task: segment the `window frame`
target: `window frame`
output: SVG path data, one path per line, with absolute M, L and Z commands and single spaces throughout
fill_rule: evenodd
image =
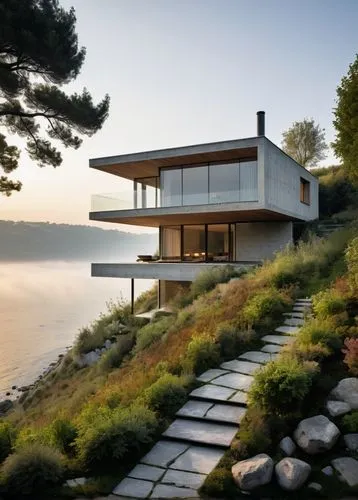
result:
M 300 177 L 300 202 L 304 204 L 309 206 L 311 201 L 310 185 L 310 181 L 302 177 Z

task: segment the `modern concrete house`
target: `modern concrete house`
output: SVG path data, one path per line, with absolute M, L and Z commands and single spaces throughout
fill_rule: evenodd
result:
M 177 291 L 179 286 L 187 286 L 201 270 L 213 266 L 230 264 L 240 267 L 261 262 L 272 257 L 275 252 L 292 242 L 292 226 L 295 221 L 309 221 L 318 218 L 318 181 L 313 175 L 265 137 L 264 112 L 258 112 L 258 129 L 256 137 L 101 158 L 90 159 L 90 167 L 132 181 L 133 189 L 124 196 L 116 195 L 93 195 L 90 220 L 159 228 L 159 257 L 156 261 L 150 256 L 139 256 L 137 263 L 92 264 L 92 276 L 130 278 L 133 286 L 134 278 L 159 280 L 158 307 L 164 306 Z

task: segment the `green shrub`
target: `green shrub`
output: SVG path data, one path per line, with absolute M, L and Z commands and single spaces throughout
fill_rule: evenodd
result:
M 185 380 L 177 376 L 166 373 L 160 377 L 160 378 L 144 391 L 143 396 L 144 403 L 150 407 L 150 408 L 159 413 L 161 417 L 168 418 L 172 417 L 181 406 L 185 403 L 186 399 Z
M 237 498 L 237 488 L 233 480 L 232 474 L 230 470 L 220 467 L 213 470 L 207 477 L 201 489 L 201 493 L 208 496 L 212 498 Z
M 327 289 L 329 290 L 324 290 L 316 294 L 313 298 L 313 308 L 315 313 L 317 317 L 325 319 L 330 316 L 342 313 L 346 310 L 346 302 L 342 296 L 336 291 L 331 289 Z
M 64 418 L 56 418 L 52 423 L 49 429 L 50 435 L 50 439 L 54 446 L 64 453 L 72 453 L 73 449 L 74 442 L 77 436 L 77 429 L 73 423 L 68 420 Z
M 313 362 L 305 362 L 301 364 L 294 358 L 282 358 L 269 363 L 256 373 L 254 382 L 249 393 L 249 401 L 263 410 L 268 413 L 276 415 L 289 415 L 299 413 L 303 401 L 309 392 L 312 382 L 313 377 L 317 370 L 317 364 Z
M 1 481 L 8 494 L 15 497 L 20 496 L 30 495 L 34 498 L 62 482 L 63 476 L 63 468 L 61 462 L 61 456 L 58 451 L 48 447 L 40 445 L 30 445 L 7 457 L 1 468 Z
M 147 312 L 152 310 L 156 308 L 158 303 L 158 287 L 156 283 L 152 288 L 141 293 L 135 302 L 134 307 L 137 314 Z
M 94 407 L 83 411 L 78 423 L 79 434 L 76 440 L 76 447 L 81 464 L 90 471 L 106 470 L 110 467 L 118 466 L 119 461 L 124 462 L 138 457 L 142 450 L 142 446 L 151 442 L 155 435 L 158 425 L 155 413 L 151 410 L 142 406 L 131 406 L 133 407 L 111 409 L 100 407 Z
M 214 266 L 210 269 L 205 270 L 201 271 L 191 285 L 191 293 L 194 298 L 209 291 L 213 289 L 219 283 L 225 283 L 229 281 L 232 277 L 239 277 L 244 272 L 242 271 L 235 270 L 235 268 L 229 265 L 224 266 Z
M 14 427 L 10 423 L 3 421 L 5 422 L 0 422 L 0 463 L 4 461 L 4 460 L 11 452 L 14 441 L 16 436 L 16 432 Z
M 233 324 L 229 322 L 225 322 L 220 324 L 217 329 L 216 334 L 216 339 L 220 347 L 220 353 L 223 358 L 232 358 L 238 355 L 252 343 L 255 339 L 256 333 L 252 330 L 240 330 Z
M 285 348 L 281 351 L 282 355 L 288 355 L 295 358 L 300 362 L 307 361 L 316 361 L 318 362 L 331 355 L 331 350 L 327 346 L 320 343 L 313 344 L 309 342 L 303 343 L 297 341 L 284 347 Z
M 320 344 L 327 347 L 333 351 L 337 351 L 341 349 L 342 345 L 342 339 L 340 335 L 336 331 L 333 324 L 328 320 L 313 319 L 305 324 L 301 329 L 298 337 L 297 338 L 297 342 L 300 344 Z
M 125 355 L 129 353 L 133 347 L 135 342 L 135 338 L 132 333 L 128 333 L 119 337 L 114 345 L 102 355 L 99 361 L 97 366 L 100 371 L 105 372 L 112 370 L 114 368 L 119 367 Z
M 247 302 L 242 311 L 243 321 L 247 323 L 251 327 L 259 326 L 260 324 L 265 323 L 266 318 L 272 319 L 283 313 L 288 303 L 287 301 L 279 291 L 274 288 L 270 288 L 255 293 Z
M 353 290 L 356 291 L 358 290 L 358 237 L 355 237 L 350 243 L 347 247 L 345 254 L 348 270 L 348 274 L 349 282 Z
M 350 414 L 348 414 L 343 417 L 343 424 L 346 431 L 350 433 L 358 433 L 358 411 L 354 411 Z
M 232 447 L 234 457 L 238 460 L 244 459 L 256 454 L 265 452 L 271 446 L 271 440 L 270 429 L 267 417 L 262 409 L 255 407 L 250 407 L 241 421 L 239 431 L 237 435 L 237 439 L 233 442 Z
M 154 321 L 149 323 L 140 329 L 137 333 L 136 346 L 136 350 L 140 351 L 148 347 L 152 344 L 160 339 L 163 335 L 167 333 L 173 323 L 173 318 L 168 316 L 169 317 L 164 317 L 157 321 Z
M 209 369 L 218 365 L 220 358 L 220 348 L 218 344 L 214 343 L 210 337 L 206 336 L 201 337 L 197 336 L 192 339 L 188 345 L 186 356 L 186 363 L 188 363 L 191 370 L 197 375 Z

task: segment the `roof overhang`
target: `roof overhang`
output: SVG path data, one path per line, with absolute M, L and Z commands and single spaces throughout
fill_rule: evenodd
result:
M 197 224 L 231 223 L 240 222 L 245 222 L 296 221 L 300 220 L 289 215 L 268 210 L 261 209 L 235 210 L 231 210 L 216 212 L 212 212 L 208 211 L 204 213 L 177 212 L 175 213 L 160 213 L 160 209 L 143 209 L 136 215 L 134 210 L 122 211 L 90 212 L 90 220 L 127 224 L 136 226 L 155 227 L 166 225 Z
M 89 167 L 106 172 L 131 180 L 148 177 L 155 177 L 159 176 L 159 169 L 163 167 L 173 167 L 181 165 L 202 164 L 213 162 L 217 162 L 244 159 L 253 159 L 257 158 L 257 148 L 261 138 L 256 137 L 250 138 L 197 145 L 166 149 L 130 154 L 91 159 L 89 161 Z

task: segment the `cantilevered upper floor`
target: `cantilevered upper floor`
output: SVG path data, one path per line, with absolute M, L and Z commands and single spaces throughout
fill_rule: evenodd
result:
M 225 223 L 259 221 L 306 221 L 318 218 L 318 181 L 311 173 L 296 162 L 264 136 L 250 138 L 107 157 L 90 159 L 90 167 L 132 181 L 133 189 L 123 194 L 93 195 L 90 220 L 105 221 L 135 225 L 157 227 L 170 224 Z

